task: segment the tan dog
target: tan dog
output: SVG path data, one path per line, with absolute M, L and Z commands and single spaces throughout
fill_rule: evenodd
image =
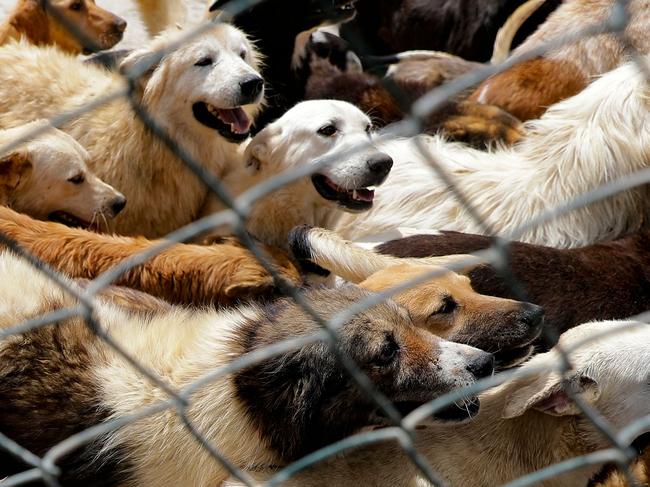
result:
M 31 43 L 37 45 L 56 45 L 66 52 L 73 54 L 87 53 L 111 48 L 121 40 L 127 25 L 126 21 L 112 13 L 97 6 L 94 0 L 18 0 L 18 3 L 10 15 L 0 27 L 0 45 L 24 37 Z M 74 28 L 84 37 L 75 35 Z M 73 29 L 68 29 L 65 25 L 70 25 Z
M 39 219 L 51 219 L 73 226 L 89 227 L 93 224 L 97 229 L 108 219 L 114 218 L 124 208 L 126 201 L 124 196 L 90 172 L 87 166 L 89 158 L 88 153 L 73 138 L 61 131 L 50 127 L 46 121 L 36 121 L 9 130 L 0 130 L 0 149 L 37 129 L 49 128 L 46 132 L 25 142 L 6 153 L 0 153 L 0 203 Z
M 532 304 L 479 294 L 472 289 L 469 278 L 435 265 L 471 257 L 461 255 L 457 256 L 426 259 L 403 259 L 376 253 L 341 239 L 337 234 L 323 229 L 301 226 L 296 228 L 289 234 L 289 244 L 297 259 L 313 263 L 366 289 L 377 292 L 388 290 L 438 270 L 441 274 L 396 294 L 392 298 L 408 310 L 415 324 L 443 338 L 477 347 L 494 353 L 499 367 L 509 367 L 520 363 L 532 353 L 534 348 L 532 344 L 540 335 L 543 318 L 543 308 Z
M 177 244 L 159 253 L 145 263 L 123 274 L 115 283 L 143 291 L 173 303 L 200 305 L 211 304 L 230 305 L 240 299 L 269 294 L 274 290 L 273 279 L 249 251 L 234 239 L 224 239 L 219 245 L 207 246 Z M 24 248 L 60 271 L 72 277 L 92 279 L 127 258 L 161 243 L 147 239 L 102 235 L 79 229 L 74 229 L 50 222 L 40 222 L 5 208 L 0 208 L 0 232 L 12 238 Z M 270 247 L 266 247 L 280 273 L 293 283 L 300 283 L 299 273 L 286 254 Z

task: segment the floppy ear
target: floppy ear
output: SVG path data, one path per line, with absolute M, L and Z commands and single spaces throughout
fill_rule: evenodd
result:
M 268 164 L 273 153 L 277 138 L 282 132 L 281 128 L 273 124 L 267 126 L 254 137 L 250 142 L 245 151 L 244 158 L 246 166 L 256 171 L 260 170 L 264 164 Z
M 132 52 L 123 59 L 119 66 L 119 73 L 125 75 L 138 75 L 135 82 L 137 90 L 139 96 L 141 96 L 148 82 L 155 71 L 160 65 L 161 60 L 156 53 L 148 49 L 139 49 Z
M 8 192 L 15 190 L 22 180 L 32 170 L 32 163 L 30 158 L 26 151 L 15 151 L 11 153 L 0 157 L 0 190 L 3 194 L 0 195 L 0 202 L 5 203 L 3 200 L 8 199 Z
M 506 419 L 517 417 L 532 409 L 555 416 L 575 415 L 580 413 L 579 407 L 571 400 L 567 390 L 574 395 L 578 395 L 589 403 L 594 403 L 600 395 L 600 389 L 596 381 L 584 374 L 576 374 L 565 380 L 556 372 L 535 377 L 530 382 L 514 391 L 506 400 L 503 416 Z

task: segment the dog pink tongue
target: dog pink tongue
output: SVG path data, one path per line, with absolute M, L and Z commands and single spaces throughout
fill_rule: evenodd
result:
M 234 109 L 219 109 L 218 111 L 220 119 L 225 123 L 231 125 L 232 132 L 239 134 L 243 134 L 248 132 L 251 125 L 251 121 L 243 109 L 238 107 Z

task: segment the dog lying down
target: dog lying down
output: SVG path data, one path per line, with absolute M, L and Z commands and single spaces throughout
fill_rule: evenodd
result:
M 89 156 L 85 149 L 71 137 L 60 130 L 50 127 L 47 131 L 26 141 L 15 148 L 0 154 L 0 204 L 11 207 L 19 212 L 29 214 L 35 218 L 54 220 L 73 226 L 100 228 L 105 221 L 118 215 L 126 204 L 126 199 L 122 194 L 95 176 L 87 167 Z M 40 119 L 11 129 L 0 130 L 0 149 L 27 135 L 32 131 L 49 127 L 49 122 Z
M 368 426 L 387 425 L 387 420 L 346 375 L 335 356 L 323 341 L 315 341 L 206 384 L 191 396 L 186 416 L 211 444 L 239 467 L 256 466 L 263 468 L 283 464 Z M 88 329 L 81 318 L 73 318 L 0 341 L 0 431 L 39 456 L 58 442 L 94 425 L 135 412 L 167 398 L 167 394 L 145 379 L 112 349 Z M 230 310 L 186 310 L 178 308 L 144 317 L 123 312 L 116 306 L 98 302 L 95 315 L 103 329 L 131 355 L 178 391 L 245 354 L 274 343 L 316 333 L 321 328 L 290 300 L 282 299 L 270 304 L 243 306 Z M 375 385 L 404 414 L 438 396 L 493 373 L 493 355 L 474 348 L 444 340 L 414 326 L 405 310 L 389 300 L 357 315 L 339 329 L 339 347 L 359 364 Z M 215 486 L 227 478 L 227 471 L 206 452 L 173 411 L 160 411 L 112 432 L 56 463 L 63 471 L 60 482 L 67 483 L 132 486 L 176 485 Z M 0 328 L 6 329 L 55 310 L 75 305 L 74 299 L 29 264 L 8 253 L 0 254 L 0 272 L 6 285 L 0 292 Z M 330 318 L 370 294 L 352 285 L 344 289 L 310 289 L 303 296 L 321 317 Z M 453 405 L 437 414 L 438 421 L 460 422 L 477 413 L 480 404 L 474 401 L 461 407 Z M 0 452 L 0 477 L 22 470 L 16 459 Z
M 114 283 L 142 291 L 176 304 L 204 305 L 208 304 L 231 305 L 239 300 L 272 295 L 275 290 L 273 278 L 251 253 L 234 238 L 225 238 L 211 246 L 176 244 L 157 254 L 143 264 L 122 274 Z M 23 248 L 68 276 L 75 278 L 93 279 L 125 259 L 163 242 L 144 238 L 112 236 L 71 228 L 55 223 L 37 221 L 6 208 L 0 207 L 0 232 L 18 242 Z M 300 273 L 285 253 L 272 247 L 263 246 L 280 274 L 294 284 L 301 284 Z
M 650 328 L 647 324 L 626 322 L 594 322 L 576 327 L 564 333 L 559 342 L 565 350 L 571 350 L 570 361 L 573 366 L 565 383 L 554 369 L 561 363 L 557 349 L 535 356 L 519 370 L 516 376 L 502 385 L 480 395 L 481 411 L 472 421 L 459 425 L 434 424 L 417 430 L 416 448 L 424 455 L 435 472 L 454 487 L 490 487 L 503 484 L 526 474 L 571 458 L 612 447 L 590 420 L 585 418 L 566 392 L 565 388 L 576 394 L 606 418 L 617 430 L 637 419 L 650 414 L 650 386 L 647 379 L 650 374 Z M 361 449 L 322 463 L 297 475 L 282 485 L 306 487 L 355 485 L 360 487 L 421 486 L 430 485 L 418 477 L 418 472 L 398 444 L 383 443 Z M 544 487 L 569 487 L 584 486 L 601 465 L 593 465 L 535 484 Z M 271 472 L 252 474 L 261 480 L 270 476 Z M 223 486 L 234 487 L 242 484 L 231 479 Z
M 439 269 L 441 275 L 414 286 L 393 296 L 394 300 L 408 310 L 415 324 L 443 338 L 477 347 L 495 354 L 497 366 L 509 367 L 519 364 L 529 357 L 534 349 L 533 342 L 541 335 L 543 319 L 543 309 L 533 304 L 479 294 L 472 289 L 469 278 L 440 267 L 378 254 L 362 248 L 342 239 L 335 232 L 304 226 L 297 227 L 289 233 L 289 243 L 291 250 L 300 263 L 314 264 L 371 291 L 378 292 L 390 289 Z

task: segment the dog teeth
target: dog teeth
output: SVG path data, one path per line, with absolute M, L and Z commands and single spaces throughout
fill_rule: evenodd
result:
M 371 191 L 375 191 L 376 187 L 377 186 L 372 185 L 374 186 L 369 186 L 366 188 L 364 189 Z
M 352 198 L 356 200 L 357 199 L 358 199 L 357 195 L 357 191 L 358 190 L 354 189 L 352 194 Z

